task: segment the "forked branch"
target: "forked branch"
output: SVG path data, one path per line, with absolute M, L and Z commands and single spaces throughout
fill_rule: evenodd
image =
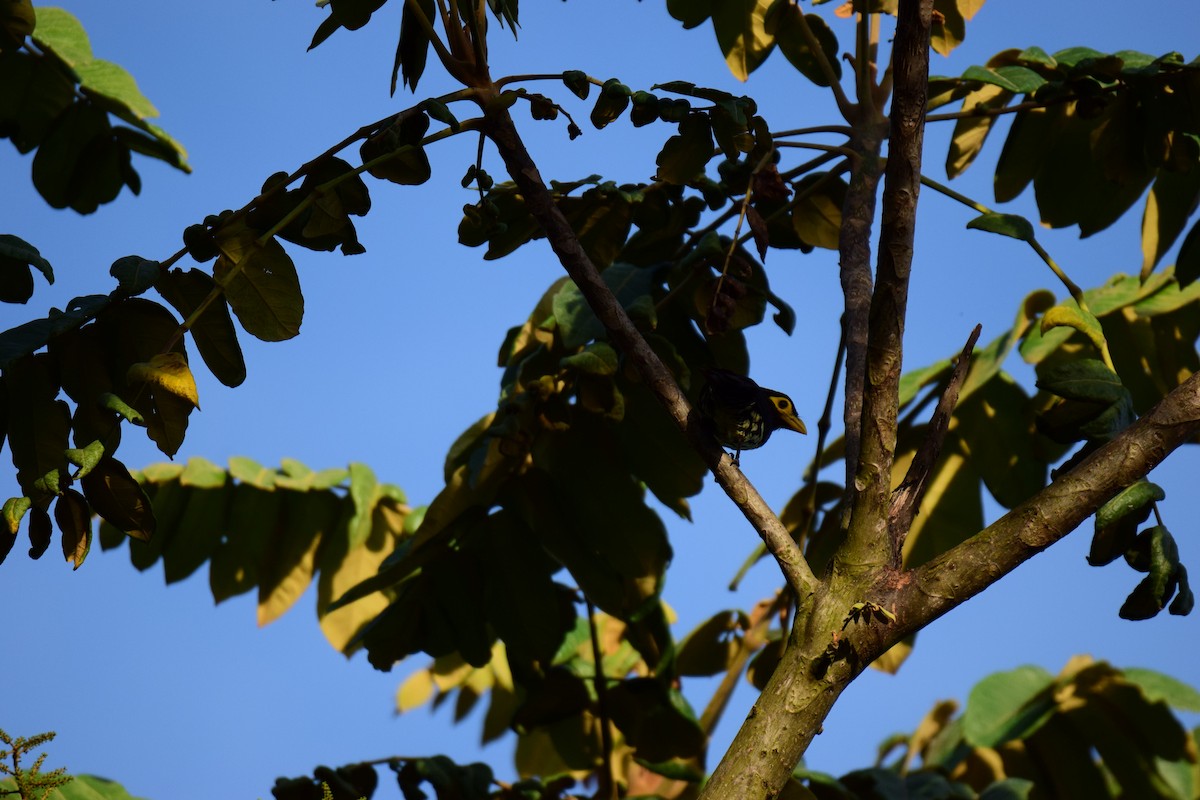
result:
M 521 191 L 527 208 L 544 232 L 556 256 L 608 333 L 611 341 L 635 367 L 647 385 L 712 470 L 717 481 L 760 535 L 779 564 L 790 586 L 798 598 L 806 598 L 815 592 L 818 582 L 795 541 L 749 480 L 732 464 L 732 460 L 705 430 L 698 415 L 681 392 L 672 374 L 651 348 L 605 283 L 583 249 L 568 221 L 556 205 L 506 109 L 494 107 L 487 112 L 485 131 L 497 148 L 509 173 Z

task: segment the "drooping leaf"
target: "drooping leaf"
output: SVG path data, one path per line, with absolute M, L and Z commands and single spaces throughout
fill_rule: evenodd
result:
M 1200 199 L 1200 164 L 1196 164 L 1186 172 L 1177 172 L 1166 169 L 1160 170 L 1147 196 L 1142 223 L 1142 246 L 1143 260 L 1141 274 L 1143 281 L 1161 260 L 1180 234 Z
M 994 747 L 1010 740 L 1028 737 L 1047 720 L 1054 710 L 1054 698 L 1049 690 L 1053 683 L 1053 677 L 1039 666 L 1025 666 L 1010 671 L 995 673 L 982 680 L 972 689 L 964 714 L 964 733 L 968 741 L 975 746 Z
M 837 38 L 823 18 L 817 14 L 804 14 L 799 5 L 786 3 L 773 5 L 767 17 L 767 30 L 774 35 L 781 51 L 794 68 L 818 86 L 830 86 L 830 81 L 820 63 L 820 55 L 810 46 L 808 38 L 804 36 L 800 17 L 804 19 L 820 47 L 820 51 L 835 76 L 840 79 L 842 71 Z
M 403 84 L 414 92 L 426 65 L 430 40 L 424 29 L 420 26 L 416 10 L 406 2 L 402 14 L 401 25 L 394 62 L 391 84 L 391 91 L 393 95 L 396 87 L 396 76 L 398 72 L 402 75 Z M 417 0 L 416 6 L 427 20 L 432 22 L 437 16 L 434 0 Z M 377 7 L 383 4 L 383 0 L 370 0 L 371 4 Z
M 598 129 L 602 129 L 612 122 L 619 118 L 629 105 L 632 91 L 617 79 L 613 78 L 606 81 L 602 87 L 590 115 L 591 122 Z
M 34 246 L 15 236 L 8 234 L 0 234 L 0 301 L 11 303 L 24 303 L 31 297 L 34 288 L 31 267 L 37 268 L 50 284 L 54 284 L 54 275 L 50 263 L 41 257 L 40 253 Z
M 25 496 L 31 498 L 36 505 L 44 509 L 52 498 L 69 485 L 69 466 L 64 452 L 69 448 L 70 413 L 66 402 L 56 399 L 59 388 L 53 377 L 49 356 L 39 355 L 24 358 L 7 366 L 2 377 L 7 395 L 8 433 L 13 462 L 17 469 L 17 479 Z
M 89 553 L 92 537 L 91 510 L 84 496 L 75 490 L 67 488 L 58 498 L 55 504 L 54 517 L 61 534 L 62 549 L 65 559 L 73 564 L 73 570 L 77 570 L 83 563 Z
M 226 386 L 236 387 L 246 379 L 246 366 L 231 318 L 229 306 L 223 293 L 219 293 L 217 285 L 207 273 L 198 269 L 173 269 L 160 277 L 156 287 L 165 300 L 172 305 L 184 320 L 188 320 L 213 293 L 218 293 L 191 324 L 190 332 L 197 349 L 209 370 Z
M 682 23 L 684 28 L 689 29 L 699 26 L 711 16 L 716 4 L 715 0 L 667 0 L 667 10 L 671 16 Z
M 1154 501 L 1165 499 L 1165 494 L 1160 487 L 1144 479 L 1134 483 L 1117 494 L 1098 510 L 1095 517 L 1095 531 L 1087 562 L 1093 566 L 1101 566 L 1111 562 L 1125 553 L 1133 542 L 1139 525 L 1148 517 Z
M 692 676 L 709 676 L 725 672 L 739 646 L 739 639 L 746 623 L 745 615 L 740 612 L 722 611 L 712 616 L 687 635 L 680 645 L 678 655 L 678 670 L 681 675 Z
M 142 383 L 152 386 L 155 390 L 166 393 L 186 401 L 199 409 L 198 394 L 194 378 L 184 356 L 176 351 L 156 355 L 147 362 L 135 363 L 129 367 L 127 378 L 132 384 Z
M 1079 308 L 1076 303 L 1067 303 L 1048 309 L 1043 315 L 1040 327 L 1043 334 L 1056 327 L 1065 327 L 1077 330 L 1089 339 L 1099 352 L 1103 352 L 1106 348 L 1106 342 L 1101 324 L 1091 311 Z
M 669 138 L 656 159 L 658 167 L 657 178 L 673 184 L 684 184 L 691 181 L 704 171 L 704 167 L 714 154 L 714 146 L 711 126 L 706 115 L 697 113 L 686 116 L 679 126 L 679 134 Z
M 945 165 L 947 175 L 952 178 L 957 176 L 967 169 L 981 150 L 995 120 L 994 116 L 982 114 L 977 116 L 968 116 L 957 119 Z M 988 83 L 969 93 L 963 98 L 962 111 L 969 112 L 977 109 L 984 111 L 1005 106 L 1013 98 L 1013 93 L 996 85 Z
M 156 519 L 149 499 L 144 490 L 119 460 L 106 456 L 80 480 L 83 493 L 92 508 L 103 520 L 119 530 L 137 539 L 148 540 L 156 529 Z
M 723 0 L 713 4 L 711 20 L 722 53 L 730 70 L 737 79 L 745 82 L 751 73 L 760 66 L 775 46 L 775 37 L 767 32 L 766 21 L 767 13 L 773 4 L 771 0 Z
M 221 254 L 214 268 L 214 276 L 243 328 L 252 335 L 264 341 L 281 341 L 297 336 L 302 321 L 304 304 L 296 271 L 292 261 L 279 243 L 273 238 L 261 245 L 257 241 L 257 234 L 247 227 L 219 239 Z

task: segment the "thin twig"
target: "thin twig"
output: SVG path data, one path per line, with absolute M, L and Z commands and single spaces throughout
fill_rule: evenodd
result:
M 612 767 L 613 745 L 607 703 L 607 679 L 604 671 L 603 656 L 600 646 L 597 626 L 595 620 L 596 610 L 594 605 L 590 600 L 586 600 L 586 608 L 594 663 L 593 678 L 594 686 L 596 690 L 602 753 L 602 763 L 597 776 L 598 784 L 596 797 L 616 800 L 617 796 Z
M 888 522 L 892 543 L 891 564 L 895 569 L 900 566 L 904 540 L 912 524 L 928 485 L 928 481 L 937 463 L 960 391 L 967 374 L 974 347 L 981 332 L 981 325 L 976 325 L 961 352 L 950 379 L 941 396 L 932 416 L 923 442 L 915 455 L 903 480 L 892 496 Z

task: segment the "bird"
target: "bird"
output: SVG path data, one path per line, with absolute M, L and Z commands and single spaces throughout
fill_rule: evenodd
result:
M 761 387 L 750 378 L 725 369 L 710 368 L 703 370 L 706 380 L 699 397 L 700 412 L 711 422 L 714 435 L 723 446 L 734 449 L 733 464 L 740 465 L 740 451 L 759 448 L 768 440 L 772 432 L 779 429 L 787 429 L 806 435 L 806 426 L 796 412 L 794 403 L 787 395 L 776 390 Z

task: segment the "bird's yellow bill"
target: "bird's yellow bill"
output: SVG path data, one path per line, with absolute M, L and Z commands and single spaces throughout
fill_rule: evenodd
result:
M 781 421 L 785 427 L 802 434 L 807 434 L 807 430 L 803 421 L 797 416 L 793 414 L 781 413 L 780 415 Z

